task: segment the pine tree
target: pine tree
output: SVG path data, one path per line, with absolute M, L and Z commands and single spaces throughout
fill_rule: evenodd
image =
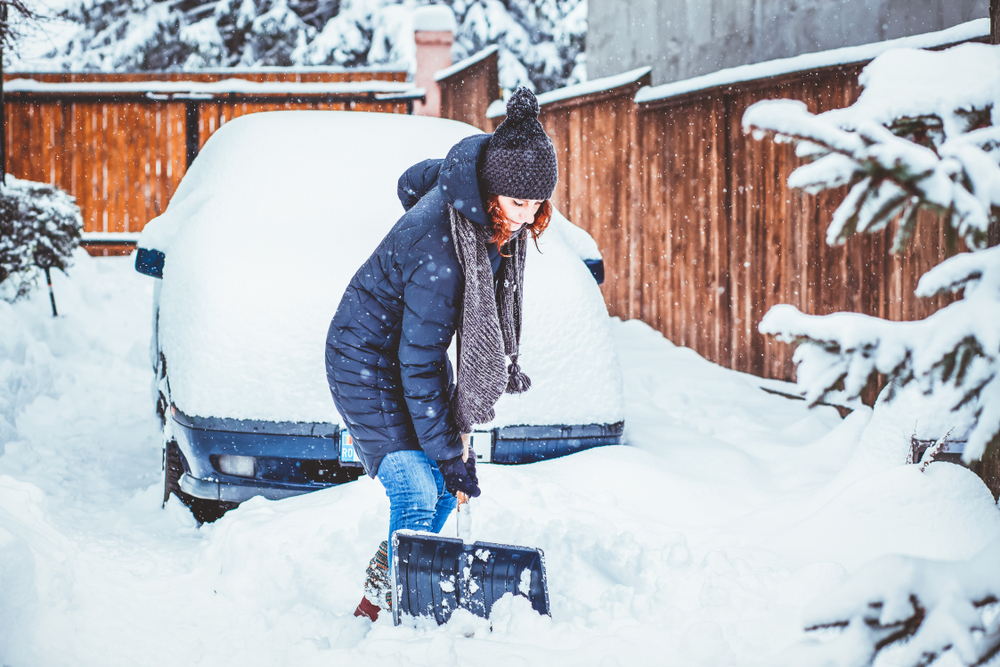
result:
M 453 0 L 450 4 L 460 25 L 456 39 L 456 59 L 464 58 L 494 44 L 500 45 L 500 78 L 502 88 L 511 89 L 523 84 L 540 93 L 586 79 L 583 54 L 585 46 L 587 0 L 472 0 Z
M 788 305 L 774 307 L 760 323 L 760 331 L 796 345 L 798 381 L 813 404 L 838 391 L 855 398 L 875 374 L 883 373 L 889 381 L 885 398 L 892 400 L 894 388 L 915 381 L 927 394 L 947 383 L 960 389 L 960 399 L 953 407 L 973 406 L 974 419 L 963 456 L 966 462 L 978 461 L 1000 437 L 1000 248 L 987 248 L 987 229 L 1000 218 L 1000 47 L 969 43 L 939 53 L 902 49 L 881 54 L 861 74 L 863 93 L 852 107 L 813 116 L 800 102 L 781 100 L 761 102 L 747 110 L 742 123 L 758 139 L 767 135 L 796 144 L 797 154 L 811 161 L 791 174 L 788 185 L 813 193 L 845 185 L 851 186 L 828 228 L 827 243 L 840 244 L 856 233 L 876 233 L 896 221 L 894 250 L 901 253 L 912 235 L 919 210 L 926 209 L 943 218 L 954 248 L 961 238 L 971 251 L 951 257 L 922 277 L 916 290 L 919 297 L 961 291 L 964 297 L 921 322 L 891 322 L 849 312 L 822 317 L 809 316 Z
M 412 0 L 161 0 L 81 0 L 60 12 L 61 19 L 79 25 L 79 29 L 51 59 L 66 69 L 108 71 L 200 69 L 239 66 L 357 66 L 392 65 L 413 69 L 412 47 L 402 43 L 407 39 L 403 14 L 417 6 Z M 522 84 L 540 92 L 585 80 L 586 0 L 438 0 L 453 9 L 459 27 L 452 58 L 460 60 L 494 44 L 500 45 L 500 84 L 509 89 Z

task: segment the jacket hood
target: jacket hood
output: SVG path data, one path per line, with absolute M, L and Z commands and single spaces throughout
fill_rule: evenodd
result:
M 485 227 L 487 222 L 479 176 L 479 165 L 492 134 L 479 134 L 465 138 L 451 148 L 441 165 L 438 182 L 443 199 L 469 219 Z

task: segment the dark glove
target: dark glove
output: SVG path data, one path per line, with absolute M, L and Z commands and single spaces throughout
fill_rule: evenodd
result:
M 438 465 L 444 479 L 447 491 L 455 496 L 460 491 L 471 497 L 477 497 L 481 494 L 475 468 L 475 457 L 470 451 L 469 462 L 462 461 L 462 456 L 438 462 Z

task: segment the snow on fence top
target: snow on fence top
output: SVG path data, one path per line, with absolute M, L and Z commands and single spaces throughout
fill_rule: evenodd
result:
M 265 94 L 355 94 L 378 93 L 415 93 L 420 91 L 412 83 L 385 81 L 363 81 L 316 83 L 282 82 L 257 82 L 239 78 L 232 78 L 214 82 L 168 81 L 86 82 L 44 82 L 31 79 L 14 79 L 4 83 L 5 93 L 25 92 L 70 94 L 105 93 L 136 93 L 169 94 L 186 93 L 207 95 L 233 93 L 252 95 Z
M 434 76 L 434 81 L 440 81 L 481 61 L 499 50 L 497 45 L 492 45 L 460 61 L 444 69 L 437 71 Z
M 140 236 L 140 232 L 81 232 L 81 243 L 86 244 L 91 243 L 118 243 L 133 244 L 137 242 Z
M 633 83 L 650 73 L 651 68 L 647 66 L 613 76 L 600 78 L 547 92 L 537 96 L 538 104 L 542 106 L 564 100 L 607 91 Z M 487 110 L 487 118 L 493 118 L 504 116 L 506 112 L 506 103 L 502 100 L 495 100 Z
M 870 61 L 889 49 L 908 48 L 924 49 L 942 47 L 987 37 L 990 31 L 990 19 L 977 19 L 945 30 L 869 44 L 835 49 L 725 69 L 702 76 L 652 87 L 645 87 L 638 92 L 634 100 L 636 104 L 652 102 L 712 88 L 774 77 L 797 72 Z
M 415 11 L 413 17 L 413 27 L 414 31 L 449 31 L 453 33 L 457 33 L 457 26 L 454 14 L 450 7 L 442 5 L 431 5 L 419 7 Z

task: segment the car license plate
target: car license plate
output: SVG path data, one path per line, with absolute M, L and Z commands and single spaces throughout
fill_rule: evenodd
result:
M 346 429 L 340 430 L 340 459 L 341 463 L 361 463 L 353 443 L 353 438 Z
M 470 444 L 472 449 L 475 454 L 478 463 L 490 463 L 492 459 L 492 432 L 473 432 L 471 435 L 471 440 Z

